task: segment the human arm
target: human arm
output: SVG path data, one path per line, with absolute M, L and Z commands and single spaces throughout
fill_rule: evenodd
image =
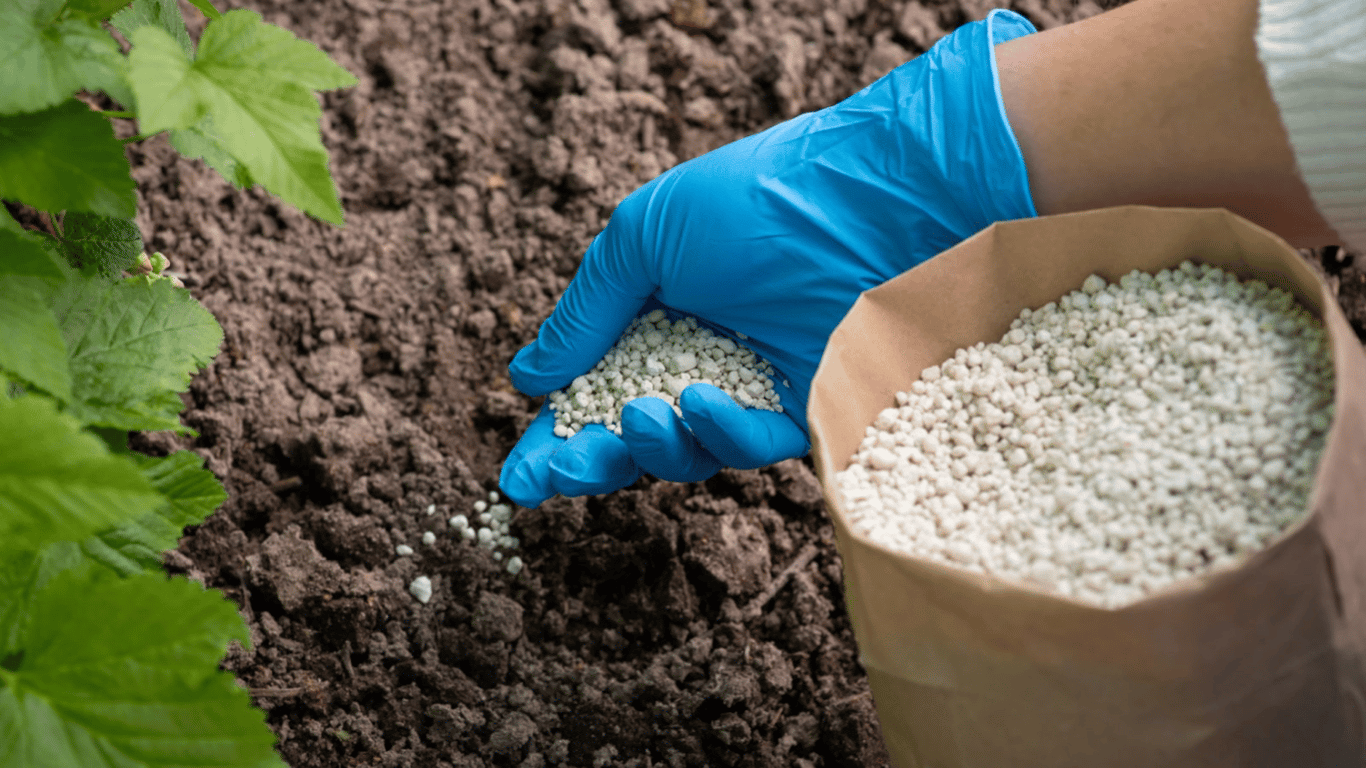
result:
M 1342 241 L 1320 212 L 1296 162 L 1296 156 L 1258 54 L 1258 0 L 1137 0 L 1127 5 L 1083 21 L 1002 43 L 996 50 L 1003 102 L 1029 168 L 1030 188 L 1039 214 L 1046 215 L 1125 204 L 1227 208 L 1304 248 Z

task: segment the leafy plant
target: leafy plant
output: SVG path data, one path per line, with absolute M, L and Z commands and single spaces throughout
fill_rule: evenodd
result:
M 161 554 L 175 545 L 185 526 L 200 523 L 227 499 L 223 488 L 192 451 L 151 458 L 128 450 L 129 431 L 168 430 L 194 434 L 179 421 L 191 375 L 215 357 L 224 336 L 216 320 L 167 272 L 162 254 L 146 255 L 136 223 L 135 183 L 111 119 L 136 119 L 140 140 L 164 131 L 181 154 L 203 160 L 236 186 L 258 185 L 319 219 L 341 225 L 342 213 L 317 126 L 321 111 L 314 91 L 353 85 L 355 79 L 314 46 L 242 9 L 221 14 L 206 0 L 193 2 L 210 20 L 196 47 L 173 0 L 0 0 L 0 213 L 0 766 L 281 766 L 272 735 L 246 694 L 218 664 L 231 638 L 250 643 L 244 620 L 220 593 L 162 573 Z M 114 109 L 93 109 L 100 97 L 113 102 Z M 12 213 L 21 210 L 31 226 L 21 226 Z

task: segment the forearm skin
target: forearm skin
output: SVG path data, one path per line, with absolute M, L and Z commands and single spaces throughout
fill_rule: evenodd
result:
M 1009 41 L 996 47 L 1003 103 L 1025 159 L 1036 209 L 1041 216 L 1125 204 L 1190 207 L 1224 207 L 1274 232 L 1299 248 L 1339 242 L 1338 236 L 1318 212 L 1300 173 L 1256 51 L 1257 0 L 1137 0 L 1130 4 L 1080 22 Z

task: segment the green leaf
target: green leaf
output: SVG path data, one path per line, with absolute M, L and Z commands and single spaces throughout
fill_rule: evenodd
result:
M 47 544 L 41 550 L 9 553 L 0 562 L 0 660 L 21 649 L 20 640 L 31 617 L 28 612 L 33 596 L 59 574 L 66 572 L 83 579 L 118 578 L 115 574 L 102 570 L 82 553 L 76 541 L 60 541 Z
M 93 402 L 82 403 L 80 413 L 85 417 L 103 423 L 116 423 L 123 429 L 131 431 L 157 431 L 166 430 L 197 437 L 197 432 L 179 423 L 179 415 L 184 409 L 184 404 L 177 393 L 167 391 L 153 395 L 141 403 L 131 404 L 116 404 Z
M 0 6 L 0 51 L 6 52 L 0 59 L 0 81 L 6 85 L 0 89 L 0 114 L 40 111 L 65 101 L 80 89 L 103 90 L 124 104 L 130 96 L 125 75 L 127 63 L 116 41 L 94 20 L 87 18 L 54 19 L 51 4 L 29 0 L 11 0 Z
M 18 0 L 16 5 L 29 11 L 35 21 L 40 24 L 45 24 L 55 20 L 65 4 L 66 0 Z
M 111 455 L 99 439 L 80 430 L 77 421 L 59 412 L 51 399 L 29 394 L 0 407 L 0 434 L 11 437 L 0 441 L 0 550 L 33 549 L 50 542 L 80 538 L 156 510 L 165 500 L 129 458 Z
M 220 18 L 222 14 L 217 10 L 209 0 L 188 0 L 192 5 L 199 10 L 211 21 Z
M 0 203 L 0 231 L 6 231 L 18 233 L 23 233 L 25 230 L 9 212 L 7 207 Z
M 108 217 L 90 213 L 74 212 L 67 215 L 63 220 L 62 247 L 74 264 L 109 278 L 115 278 L 135 264 L 144 247 L 141 234 L 135 221 L 131 219 Z
M 196 68 L 215 72 L 222 81 L 231 83 L 236 91 L 244 96 L 251 93 L 250 85 L 256 77 L 265 76 L 276 82 L 316 90 L 329 90 L 353 86 L 358 82 L 352 74 L 334 62 L 314 44 L 297 38 L 287 30 L 264 22 L 257 12 L 246 10 L 234 10 L 223 16 L 219 23 L 209 26 L 200 42 L 200 50 L 195 62 Z
M 116 11 L 129 5 L 130 0 L 68 0 L 67 4 L 69 8 L 97 20 L 102 20 L 107 18 Z
M 0 275 L 0 340 L 0 367 L 27 385 L 45 391 L 63 402 L 71 401 L 71 379 L 65 344 L 59 327 L 45 300 L 43 287 L 36 278 L 30 278 Z M 8 233 L 0 233 L 1 242 Z
M 111 19 L 111 24 L 127 39 L 131 39 L 133 30 L 146 26 L 154 26 L 162 29 L 172 36 L 188 57 L 194 57 L 193 43 L 189 35 L 177 0 L 135 0 L 130 7 L 114 15 Z
M 42 237 L 25 231 L 14 221 L 14 229 L 6 228 L 4 219 L 14 220 L 6 214 L 0 220 L 0 275 L 18 275 L 52 279 L 63 279 L 65 274 L 46 248 Z
M 27 611 L 32 617 L 19 639 L 22 652 L 13 671 L 0 670 L 0 764 L 19 766 L 143 767 L 200 766 L 253 766 L 274 764 L 274 736 L 231 675 L 216 668 L 230 638 L 248 643 L 247 628 L 231 603 L 189 581 L 145 574 L 124 580 L 99 580 L 63 572 L 35 594 Z
M 89 276 L 74 276 L 50 299 L 66 342 L 73 383 L 72 400 L 69 412 L 83 423 L 129 430 L 183 430 L 178 417 L 184 406 L 176 393 L 187 390 L 192 373 L 208 364 L 217 353 L 224 336 L 218 322 L 186 290 L 159 279 L 135 278 L 112 283 Z
M 216 170 L 229 182 L 239 189 L 253 185 L 254 181 L 245 166 L 237 161 L 228 151 L 224 142 L 213 132 L 211 116 L 207 116 L 198 124 L 190 128 L 171 130 L 169 134 L 172 146 L 185 157 L 193 159 L 201 159 L 212 168 Z
M 92 427 L 87 430 L 100 438 L 114 454 L 131 454 L 128 444 L 129 431 L 120 429 L 103 427 Z
M 215 133 L 228 153 L 244 166 L 252 179 L 288 203 L 331 223 L 342 224 L 342 213 L 318 128 L 321 111 L 312 89 L 330 89 L 354 84 L 356 79 L 311 44 L 265 22 L 253 11 L 234 10 L 208 25 L 193 63 L 164 31 L 149 26 L 133 31 L 134 47 L 130 55 L 130 78 L 139 103 L 140 127 L 146 132 L 194 127 L 211 114 Z
M 38 586 L 40 560 L 37 551 L 29 552 L 10 552 L 0 559 L 0 659 L 4 659 L 19 648 L 19 640 L 27 620 L 25 610 Z
M 122 144 L 116 139 L 109 121 L 74 99 L 57 107 L 34 113 L 0 117 L 0 198 L 16 199 L 44 211 L 83 211 L 131 219 L 136 213 L 135 187 Z
M 186 526 L 199 524 L 226 500 L 227 494 L 213 474 L 202 467 L 205 460 L 190 451 L 181 451 L 164 458 L 156 458 L 139 455 L 133 457 L 155 489 L 168 499 L 167 503 L 155 512 L 85 540 L 81 546 L 87 556 L 124 576 L 134 573 L 160 570 L 162 553 L 176 546 Z
M 139 456 L 135 457 L 144 474 L 157 490 L 169 500 L 168 508 L 159 509 L 158 514 L 179 528 L 199 524 L 227 500 L 227 493 L 213 473 L 204 468 L 204 459 L 191 451 L 180 451 L 162 458 Z

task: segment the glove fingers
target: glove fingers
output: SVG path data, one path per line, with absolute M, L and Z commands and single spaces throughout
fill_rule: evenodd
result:
M 786 459 L 804 455 L 810 449 L 807 435 L 787 414 L 743 408 L 721 389 L 705 384 L 693 384 L 683 391 L 680 401 L 685 420 L 703 447 L 727 466 L 742 469 L 758 468 Z
M 549 458 L 549 479 L 556 491 L 566 496 L 580 496 L 610 493 L 632 484 L 639 478 L 641 473 L 624 441 L 601 425 L 593 423 L 563 443 Z
M 566 441 L 553 435 L 554 415 L 546 403 L 518 441 L 503 464 L 500 474 L 499 486 L 505 496 L 521 506 L 533 508 L 558 493 L 551 481 L 550 460 L 552 454 Z
M 654 289 L 651 285 L 640 284 L 639 271 L 632 272 L 630 267 L 612 263 L 607 237 L 610 229 L 600 234 L 589 247 L 578 271 L 551 314 L 539 329 L 537 338 L 517 353 L 509 367 L 512 383 L 518 390 L 535 397 L 568 385 L 574 377 L 591 369 L 617 340 Z
M 697 482 L 711 477 L 722 468 L 721 462 L 701 445 L 669 404 L 656 397 L 642 397 L 629 402 L 622 410 L 622 437 L 637 465 L 644 471 L 664 480 L 674 482 Z

